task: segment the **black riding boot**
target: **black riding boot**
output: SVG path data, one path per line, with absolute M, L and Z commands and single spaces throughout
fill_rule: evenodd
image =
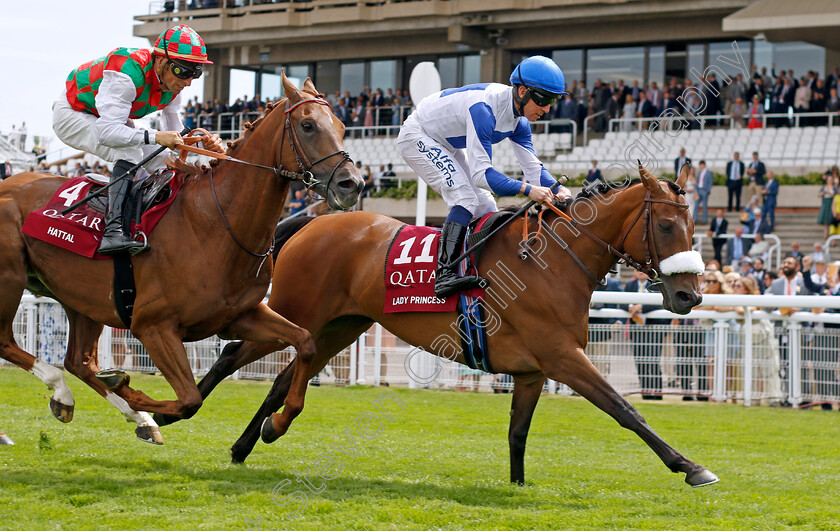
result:
M 438 250 L 438 258 L 434 291 L 436 296 L 443 298 L 463 290 L 479 287 L 487 281 L 477 276 L 459 277 L 454 266 L 450 269 L 444 266 L 461 255 L 463 242 L 467 232 L 467 228 L 454 222 L 448 221 L 443 224 Z
M 147 248 L 146 244 L 131 239 L 124 233 L 122 221 L 123 209 L 131 177 L 126 177 L 121 179 L 108 189 L 108 209 L 104 218 L 105 228 L 103 239 L 98 249 L 99 254 L 110 255 L 126 252 L 136 254 Z M 115 163 L 112 175 L 112 179 L 121 177 L 134 165 L 129 162 L 120 160 Z

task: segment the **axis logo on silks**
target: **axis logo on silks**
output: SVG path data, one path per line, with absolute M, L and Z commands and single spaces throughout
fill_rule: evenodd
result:
M 454 185 L 453 174 L 458 170 L 452 160 L 447 154 L 443 153 L 442 149 L 434 146 L 428 147 L 422 141 L 418 140 L 417 143 L 418 150 L 422 153 L 440 169 L 445 178 L 446 186 L 451 187 Z

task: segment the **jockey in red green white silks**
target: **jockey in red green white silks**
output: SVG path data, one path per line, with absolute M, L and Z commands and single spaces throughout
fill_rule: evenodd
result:
M 157 39 L 152 50 L 117 48 L 103 57 L 83 64 L 71 72 L 66 81 L 65 91 L 53 106 L 53 127 L 59 139 L 69 146 L 91 153 L 114 163 L 113 178 L 119 178 L 133 165 L 130 161 L 138 161 L 150 154 L 159 146 L 173 148 L 182 141 L 180 134 L 183 126 L 179 113 L 181 106 L 180 93 L 202 74 L 204 64 L 210 64 L 204 42 L 198 34 L 186 25 L 178 25 L 163 32 Z M 99 249 L 100 254 L 112 254 L 140 249 L 145 245 L 125 237 L 121 224 L 122 210 L 129 183 L 127 178 L 109 188 L 109 204 L 104 237 Z M 161 110 L 162 130 L 134 128 L 133 120 Z M 222 152 L 222 142 L 216 134 L 202 142 L 207 149 Z M 151 171 L 161 167 L 169 153 L 165 153 L 145 165 Z

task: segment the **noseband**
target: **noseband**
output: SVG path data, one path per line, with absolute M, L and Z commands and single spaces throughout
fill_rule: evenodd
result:
M 659 203 L 665 204 L 682 209 L 688 209 L 688 205 L 669 200 L 652 198 L 648 190 L 643 201 L 642 206 L 624 235 L 621 239 L 620 251 L 581 225 L 573 218 L 550 203 L 544 205 L 571 223 L 575 228 L 611 253 L 616 258 L 618 263 L 625 264 L 649 276 L 651 286 L 659 286 L 662 282 L 660 275 L 661 271 L 659 257 L 655 246 L 652 222 L 652 203 Z M 624 244 L 633 228 L 643 215 L 645 227 L 642 239 L 645 251 L 645 262 L 641 263 L 635 260 L 624 249 Z M 592 273 L 574 253 L 569 246 L 563 246 L 576 262 L 596 284 L 607 285 Z M 545 210 L 541 210 L 538 216 L 538 236 L 542 228 L 542 216 Z M 523 231 L 523 241 L 527 241 L 527 211 Z M 678 193 L 685 193 L 681 189 Z
M 639 219 L 644 215 L 645 230 L 642 237 L 645 253 L 645 260 L 644 265 L 634 261 L 626 251 L 619 252 L 611 250 L 619 259 L 631 267 L 648 275 L 651 286 L 659 286 L 662 282 L 660 276 L 661 270 L 660 261 L 654 240 L 651 204 L 656 203 L 662 203 L 682 209 L 688 209 L 688 205 L 669 200 L 652 198 L 648 190 L 643 201 L 643 205 L 621 240 L 621 249 L 623 250 L 626 239 Z M 679 193 L 686 193 L 681 189 Z
M 291 122 L 291 113 L 298 107 L 306 103 L 315 103 L 330 106 L 329 102 L 321 98 L 306 98 L 292 105 L 287 99 L 285 112 L 286 118 L 281 138 L 281 149 L 278 153 L 278 167 L 274 169 L 278 176 L 294 180 L 301 180 L 308 190 L 321 183 L 314 176 L 311 171 L 314 166 L 336 155 L 341 155 L 342 159 L 334 166 L 326 183 L 326 189 L 328 190 L 335 175 L 340 166 L 346 162 L 353 162 L 348 152 L 340 150 L 318 159 L 311 163 L 302 147 L 298 149 L 297 145 L 302 145 Z M 293 172 L 283 169 L 280 160 L 283 142 L 288 130 L 289 143 L 296 162 L 301 171 Z

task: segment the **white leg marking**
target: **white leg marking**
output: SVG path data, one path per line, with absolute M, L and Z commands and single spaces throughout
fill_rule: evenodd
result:
M 105 398 L 121 412 L 129 423 L 134 422 L 139 426 L 158 426 L 147 412 L 137 412 L 132 409 L 124 399 L 112 392 L 108 391 Z
M 29 371 L 41 380 L 49 389 L 54 390 L 53 398 L 60 403 L 67 406 L 74 406 L 75 403 L 72 392 L 64 379 L 64 374 L 62 370 L 39 360 L 36 360 L 33 368 Z

